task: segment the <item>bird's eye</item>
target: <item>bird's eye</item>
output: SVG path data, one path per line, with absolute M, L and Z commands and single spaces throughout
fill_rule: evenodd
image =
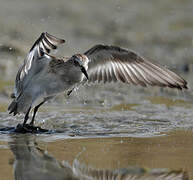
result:
M 79 62 L 75 59 L 74 60 L 74 64 L 75 66 L 79 66 Z

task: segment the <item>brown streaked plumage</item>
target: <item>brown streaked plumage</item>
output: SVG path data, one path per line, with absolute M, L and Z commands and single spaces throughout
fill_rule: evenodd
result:
M 21 112 L 25 113 L 25 116 L 23 126 L 25 126 L 27 121 L 30 110 L 34 107 L 34 113 L 30 124 L 33 126 L 36 113 L 41 105 L 49 99 L 62 92 L 67 91 L 69 96 L 75 87 L 86 81 L 89 83 L 112 82 L 122 82 L 127 84 L 140 85 L 145 87 L 149 85 L 154 86 L 166 87 L 180 89 L 187 89 L 187 82 L 181 77 L 175 73 L 164 67 L 155 63 L 153 63 L 143 58 L 136 53 L 135 52 L 114 46 L 101 45 L 101 44 L 94 46 L 83 54 L 76 54 L 69 58 L 59 59 L 53 56 L 49 55 L 50 49 L 56 49 L 58 45 L 64 43 L 65 40 L 57 38 L 47 33 L 42 33 L 41 35 L 31 48 L 23 64 L 19 70 L 16 77 L 14 92 L 12 96 L 14 99 L 10 105 L 8 110 L 15 115 Z M 38 105 L 37 101 L 41 102 Z

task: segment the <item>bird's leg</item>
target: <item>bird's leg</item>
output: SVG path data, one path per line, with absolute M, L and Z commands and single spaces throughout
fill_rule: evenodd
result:
M 25 126 L 27 121 L 29 118 L 29 113 L 31 109 L 31 105 L 27 111 L 27 113 L 26 113 L 24 118 L 23 127 Z
M 45 103 L 45 100 L 43 101 L 38 105 L 34 108 L 34 111 L 32 119 L 30 123 L 31 126 L 35 126 L 34 125 L 35 116 L 40 106 Z

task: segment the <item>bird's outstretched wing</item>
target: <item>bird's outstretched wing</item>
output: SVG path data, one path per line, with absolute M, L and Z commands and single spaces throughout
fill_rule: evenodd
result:
M 87 72 L 89 76 L 89 82 L 96 83 L 104 82 L 102 83 L 110 82 L 114 82 L 119 81 L 125 83 L 144 86 L 144 87 L 148 85 L 155 86 L 175 88 L 179 89 L 183 89 L 183 88 L 187 89 L 187 82 L 181 77 L 175 73 L 164 67 L 155 63 L 153 63 L 143 58 L 134 52 L 126 49 L 121 48 L 114 46 L 99 45 L 93 47 L 84 53 L 90 60 Z
M 47 53 L 50 53 L 51 49 L 55 49 L 58 47 L 56 46 L 65 42 L 65 40 L 61 39 L 58 38 L 45 32 L 44 34 L 43 32 L 33 45 L 28 54 L 23 64 L 20 68 L 17 74 L 15 84 L 15 88 L 14 93 L 16 97 L 19 95 L 25 85 L 25 82 L 30 80 L 29 79 L 40 70 L 41 66 L 38 60 Z

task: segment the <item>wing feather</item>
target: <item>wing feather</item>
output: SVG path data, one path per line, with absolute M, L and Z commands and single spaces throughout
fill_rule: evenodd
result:
M 152 72 L 152 74 L 153 72 L 152 77 L 155 77 L 158 81 L 163 83 L 164 84 L 166 83 L 167 84 L 171 87 L 173 87 L 173 85 L 177 87 L 175 88 L 179 88 L 179 84 L 178 86 L 179 81 L 178 83 L 171 78 L 171 76 L 168 76 L 166 71 L 159 71 L 160 69 L 156 67 L 157 68 L 155 68 L 151 66 L 152 64 L 149 65 L 145 63 L 143 64 L 145 68 L 146 66 L 146 68 L 149 74 L 150 73 Z
M 145 79 L 141 73 L 140 69 L 135 67 L 134 63 L 133 65 L 132 63 L 131 66 L 133 70 L 133 71 L 135 74 L 137 78 L 138 79 L 141 86 L 146 87 L 146 83 L 148 83 Z
M 60 39 L 45 32 L 46 33 L 42 33 L 38 39 L 35 42 L 29 52 L 23 64 L 20 68 L 16 76 L 14 92 L 15 97 L 19 96 L 29 79 L 33 77 L 33 75 L 40 71 L 41 67 L 42 69 L 44 63 L 42 64 L 38 60 L 45 55 L 46 58 L 44 58 L 45 61 L 50 59 L 48 58 L 49 56 L 45 53 L 50 53 L 51 50 L 57 48 L 57 45 L 61 44 L 65 42 L 65 40 L 61 39 Z
M 84 53 L 88 58 L 90 60 L 88 66 L 88 70 L 87 70 L 89 77 L 89 82 L 95 83 L 96 82 L 104 82 L 102 83 L 110 82 L 114 82 L 119 81 L 125 83 L 144 86 L 144 87 L 148 85 L 153 86 L 168 87 L 172 88 L 183 89 L 183 88 L 187 89 L 187 82 L 181 77 L 175 73 L 168 69 L 156 63 L 151 62 L 143 58 L 136 53 L 132 51 L 118 47 L 114 46 L 100 45 L 100 44 L 93 47 Z

